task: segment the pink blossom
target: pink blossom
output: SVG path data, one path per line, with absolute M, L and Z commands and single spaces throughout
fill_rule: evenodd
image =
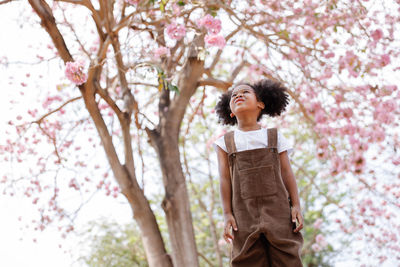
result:
M 335 174 L 340 173 L 346 169 L 346 165 L 344 161 L 338 156 L 334 156 L 331 161 L 332 165 L 331 170 L 330 170 L 332 174 Z
M 172 5 L 173 13 L 175 16 L 179 16 L 181 11 L 181 8 L 175 1 Z
M 322 234 L 318 234 L 316 237 L 316 242 L 321 246 L 319 247 L 323 248 L 327 246 L 327 243 L 324 236 Z
M 354 66 L 356 62 L 357 64 L 358 58 L 354 53 L 353 51 L 347 51 L 346 53 L 345 60 L 349 67 L 350 66 Z
M 197 21 L 198 26 L 200 27 L 204 26 L 207 29 L 208 33 L 214 34 L 218 34 L 220 32 L 221 28 L 221 21 L 218 19 L 213 18 L 209 13 L 202 18 Z
M 315 32 L 313 28 L 306 28 L 303 32 L 303 34 L 305 38 L 310 40 L 310 39 L 312 40 L 314 36 Z
M 295 10 L 294 8 L 294 13 L 295 15 L 299 15 L 304 11 L 300 8 L 297 8 Z
M 344 108 L 343 107 L 342 112 L 344 118 L 348 118 L 348 119 L 352 117 L 353 115 L 353 110 L 350 108 Z
M 67 78 L 72 82 L 77 85 L 80 85 L 86 82 L 87 78 L 87 74 L 83 72 L 83 62 L 67 62 L 66 65 L 65 73 Z
M 379 41 L 383 36 L 383 31 L 380 29 L 378 29 L 376 30 L 372 32 L 371 31 L 371 36 L 375 42 Z
M 384 85 L 381 91 L 380 94 L 382 96 L 390 95 L 397 90 L 397 86 L 395 85 L 386 85 L 385 87 Z
M 289 59 L 293 59 L 297 58 L 297 51 L 295 49 L 291 48 L 288 55 L 287 55 Z
M 343 95 L 341 94 L 336 94 L 335 97 L 336 104 L 337 102 L 338 104 L 342 102 L 344 99 Z
M 321 247 L 316 243 L 314 243 L 311 247 L 313 251 L 317 252 L 321 251 Z
M 381 66 L 385 66 L 389 64 L 391 60 L 390 61 L 390 56 L 387 54 L 385 54 L 381 56 L 379 63 Z
M 397 166 L 398 165 L 400 165 L 400 157 L 398 157 L 392 160 L 392 162 L 393 164 Z
M 318 218 L 314 223 L 313 225 L 315 229 L 320 229 L 321 226 L 323 222 L 324 221 L 320 218 Z
M 329 145 L 329 141 L 325 138 L 323 138 L 319 140 L 317 144 L 318 148 L 325 150 L 328 146 Z
M 222 50 L 226 44 L 225 38 L 223 36 L 219 35 L 206 35 L 204 40 L 208 46 L 215 46 Z
M 391 99 L 384 101 L 381 105 L 383 109 L 387 112 L 392 113 L 390 112 L 395 112 L 397 109 L 397 104 L 395 100 Z
M 170 55 L 170 49 L 163 46 L 160 47 L 153 50 L 153 55 L 155 59 L 159 59 L 161 57 L 165 56 L 169 57 Z
M 321 80 L 332 78 L 331 77 L 333 76 L 333 72 L 331 67 L 327 67 L 324 71 L 323 75 L 322 75 L 316 79 Z
M 323 110 L 321 109 L 320 109 L 316 112 L 315 117 L 315 122 L 318 123 L 325 123 L 327 120 L 326 116 Z
M 352 159 L 352 164 L 353 164 L 355 168 L 354 171 L 357 173 L 362 173 L 363 169 L 365 165 L 366 164 L 365 159 L 362 154 L 363 153 L 357 152 L 356 152 Z
M 357 129 L 356 128 L 354 125 L 350 124 L 346 124 L 346 125 L 340 128 L 339 130 L 341 135 L 353 135 L 355 134 Z
M 177 22 L 173 22 L 166 27 L 167 35 L 172 39 L 180 40 L 181 39 L 186 35 L 186 29 L 184 25 L 179 25 L 175 23 Z
M 387 101 L 380 103 L 377 105 L 373 114 L 374 119 L 380 122 L 385 124 L 389 124 L 393 122 L 395 118 L 393 113 L 397 108 L 397 103 L 393 100 L 387 100 Z
M 71 179 L 69 183 L 69 187 L 76 189 L 74 190 L 79 190 L 79 186 L 76 180 L 77 179 L 72 178 L 74 179 Z
M 354 45 L 354 38 L 350 37 L 352 38 L 350 38 L 346 41 L 346 45 L 347 44 L 351 46 Z

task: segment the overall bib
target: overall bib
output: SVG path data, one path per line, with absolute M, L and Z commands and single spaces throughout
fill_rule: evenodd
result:
M 232 211 L 237 223 L 238 231 L 233 231 L 234 237 L 231 258 L 232 267 L 285 267 L 298 267 L 302 266 L 300 254 L 303 241 L 302 233 L 294 233 L 291 218 L 291 209 L 287 191 L 284 185 L 281 175 L 279 156 L 277 149 L 277 128 L 270 128 L 268 132 L 268 147 L 237 152 L 234 140 L 234 132 L 227 133 L 224 138 L 227 149 L 232 183 Z

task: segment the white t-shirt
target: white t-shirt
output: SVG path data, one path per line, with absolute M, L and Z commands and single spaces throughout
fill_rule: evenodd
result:
M 237 151 L 252 150 L 250 149 L 264 148 L 268 146 L 268 132 L 266 128 L 262 128 L 258 130 L 248 131 L 242 131 L 238 129 L 234 129 L 234 138 Z M 278 153 L 280 153 L 287 150 L 289 155 L 292 153 L 293 149 L 292 145 L 289 142 L 278 130 L 277 137 L 277 147 Z M 224 136 L 220 136 L 214 143 L 214 146 L 217 145 L 227 153 L 227 149 L 225 143 Z

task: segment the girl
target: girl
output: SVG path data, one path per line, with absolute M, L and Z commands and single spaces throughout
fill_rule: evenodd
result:
M 233 244 L 232 248 L 231 263 L 233 267 L 248 267 L 281 266 L 295 267 L 302 266 L 300 255 L 303 239 L 300 231 L 303 226 L 303 220 L 296 182 L 290 164 L 287 151 L 291 149 L 284 137 L 278 133 L 276 128 L 264 129 L 257 123 L 263 115 L 276 116 L 281 114 L 285 109 L 288 103 L 288 96 L 285 88 L 279 83 L 267 79 L 254 84 L 240 84 L 222 95 L 216 107 L 216 112 L 221 123 L 229 125 L 237 125 L 237 129 L 224 135 L 215 141 L 218 159 L 220 179 L 220 187 L 225 223 L 223 236 L 228 243 L 231 239 Z

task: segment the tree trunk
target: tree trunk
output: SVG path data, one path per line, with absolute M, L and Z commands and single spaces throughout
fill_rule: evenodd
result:
M 145 196 L 143 191 L 139 186 L 137 182 L 136 177 L 132 177 L 126 167 L 120 163 L 107 128 L 102 117 L 95 101 L 94 96 L 83 92 L 86 107 L 92 118 L 100 137 L 101 141 L 115 178 L 120 186 L 122 192 L 128 200 L 129 203 L 132 209 L 134 218 L 138 224 L 140 231 L 147 259 L 150 267 L 173 267 L 170 256 L 166 252 L 165 247 L 156 219 L 148 201 Z M 90 85 L 90 81 L 86 86 Z
M 165 212 L 172 249 L 172 254 L 173 262 L 175 267 L 195 267 L 199 266 L 198 257 L 190 208 L 190 202 L 188 192 L 180 158 L 179 145 L 179 132 L 182 120 L 187 106 L 191 97 L 195 92 L 198 86 L 198 81 L 204 71 L 204 61 L 197 59 L 197 53 L 194 52 L 193 46 L 189 52 L 190 56 L 183 69 L 178 85 L 180 92 L 171 102 L 165 101 L 169 108 L 160 119 L 160 124 L 158 128 L 154 130 L 147 130 L 150 140 L 158 155 L 163 177 L 163 181 L 165 189 L 165 196 L 162 206 Z M 161 104 L 160 111 L 164 110 Z M 202 40 L 201 37 L 196 40 Z M 195 40 L 194 44 L 198 43 Z
M 151 141 L 157 152 L 162 171 L 165 190 L 165 197 L 161 205 L 165 211 L 172 251 L 173 264 L 175 267 L 198 266 L 198 258 L 197 249 L 194 236 L 193 224 L 190 209 L 190 203 L 185 178 L 180 160 L 179 148 L 177 138 L 172 137 L 170 132 L 164 130 L 161 136 L 156 130 L 148 131 Z

